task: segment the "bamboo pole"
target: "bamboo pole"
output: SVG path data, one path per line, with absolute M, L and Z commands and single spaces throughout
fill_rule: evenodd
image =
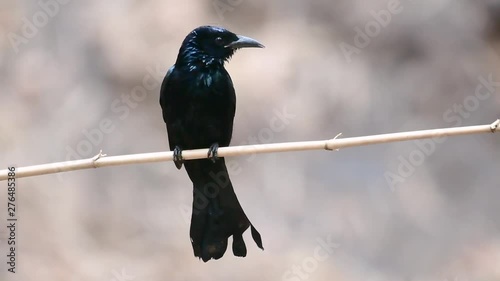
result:
M 444 137 L 475 134 L 486 133 L 493 133 L 497 131 L 500 123 L 500 118 L 489 125 L 484 125 L 450 128 L 405 132 L 338 139 L 339 135 L 333 139 L 317 141 L 292 142 L 269 144 L 265 144 L 225 147 L 218 148 L 218 157 L 224 157 L 253 154 L 280 152 L 285 152 L 315 150 L 337 150 L 341 148 L 353 147 L 394 142 L 440 137 Z M 169 161 L 173 161 L 173 151 L 113 156 L 107 156 L 101 152 L 92 158 L 78 160 L 23 167 L 16 167 L 15 178 L 29 177 L 78 170 L 103 167 Z M 207 158 L 208 149 L 197 149 L 195 150 L 187 150 L 182 152 L 183 159 L 187 160 Z M 0 181 L 5 181 L 8 177 L 9 169 L 0 170 Z

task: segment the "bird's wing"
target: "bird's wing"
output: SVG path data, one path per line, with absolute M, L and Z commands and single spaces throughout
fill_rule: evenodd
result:
M 175 136 L 179 136 L 178 132 L 175 132 L 177 126 L 173 125 L 176 121 L 173 115 L 175 115 L 173 105 L 174 107 L 173 97 L 175 89 L 173 89 L 172 84 L 173 80 L 172 78 L 172 74 L 175 68 L 175 64 L 174 66 L 170 67 L 166 74 L 161 86 L 160 95 L 160 103 L 162 110 L 164 122 L 166 123 L 170 149 L 173 150 L 178 143 Z
M 167 89 L 168 87 L 168 83 L 170 79 L 169 79 L 173 72 L 175 68 L 175 64 L 171 67 L 170 67 L 165 76 L 161 86 L 160 95 L 160 100 L 159 100 L 163 113 L 163 118 L 165 123 L 167 123 L 168 116 L 171 110 L 171 108 L 168 101 L 168 96 L 169 94 Z
M 228 73 L 226 72 L 227 76 L 227 80 L 226 78 L 227 83 L 226 88 L 228 95 L 228 101 L 226 114 L 225 118 L 226 122 L 223 123 L 225 134 L 228 138 L 225 142 L 219 144 L 222 146 L 229 146 L 233 131 L 233 123 L 235 115 L 236 107 L 236 96 L 232 80 Z

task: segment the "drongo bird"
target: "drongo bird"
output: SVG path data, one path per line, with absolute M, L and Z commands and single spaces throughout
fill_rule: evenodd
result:
M 223 64 L 230 59 L 237 49 L 247 47 L 265 47 L 254 39 L 235 34 L 223 28 L 211 26 L 201 26 L 189 33 L 182 43 L 175 63 L 168 71 L 161 86 L 160 103 L 167 129 L 170 148 L 174 153 L 174 162 L 178 170 L 184 165 L 193 185 L 193 208 L 191 220 L 190 234 L 194 255 L 206 262 L 211 259 L 220 259 L 226 251 L 229 236 L 233 236 L 232 250 L 235 256 L 245 257 L 247 250 L 242 235 L 250 226 L 252 236 L 259 248 L 263 249 L 261 237 L 245 214 L 236 196 L 223 157 L 217 157 L 218 147 L 229 146 L 232 135 L 236 101 L 235 91 L 231 79 Z M 184 162 L 182 158 L 182 149 L 197 149 L 209 147 L 207 159 L 192 160 Z

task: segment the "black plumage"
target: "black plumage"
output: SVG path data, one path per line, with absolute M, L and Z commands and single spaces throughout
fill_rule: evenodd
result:
M 193 207 L 190 234 L 194 255 L 205 261 L 222 258 L 226 250 L 228 237 L 233 236 L 233 252 L 235 256 L 246 256 L 247 251 L 242 235 L 250 226 L 252 237 L 259 247 L 263 248 L 260 234 L 250 222 L 239 203 L 230 180 L 224 158 L 217 158 L 217 148 L 230 145 L 232 134 L 236 102 L 235 90 L 231 79 L 223 64 L 233 55 L 236 49 L 246 47 L 264 47 L 260 43 L 250 38 L 238 35 L 219 27 L 203 26 L 197 28 L 187 35 L 181 46 L 175 65 L 170 68 L 165 77 L 161 87 L 160 102 L 168 133 L 170 149 L 174 151 L 174 163 L 179 170 L 184 165 L 193 184 Z M 182 161 L 182 150 L 204 148 L 210 148 L 206 159 Z

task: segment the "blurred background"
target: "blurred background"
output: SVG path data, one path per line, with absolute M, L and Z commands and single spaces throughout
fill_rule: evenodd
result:
M 198 25 L 217 25 L 261 41 L 267 48 L 240 50 L 226 66 L 234 82 L 238 99 L 232 145 L 329 139 L 341 132 L 346 137 L 435 128 L 488 124 L 500 117 L 500 44 L 500 0 L 372 1 L 281 1 L 216 0 L 212 1 L 76 1 L 66 0 L 0 1 L 0 169 L 92 157 L 102 149 L 108 156 L 168 150 L 168 140 L 158 101 L 160 84 L 166 71 L 174 63 L 183 38 Z M 229 248 L 222 260 L 203 263 L 194 257 L 188 236 L 193 188 L 184 170 L 178 171 L 171 162 L 112 167 L 17 179 L 17 274 L 7 272 L 6 181 L 0 193 L 0 280 L 100 280 L 104 281 L 209 280 L 500 280 L 500 136 L 483 134 L 450 138 L 343 149 L 337 152 L 318 151 L 243 156 L 230 158 L 232 181 L 245 212 L 262 234 L 265 251 L 258 249 L 246 231 L 247 258 L 235 258 Z

